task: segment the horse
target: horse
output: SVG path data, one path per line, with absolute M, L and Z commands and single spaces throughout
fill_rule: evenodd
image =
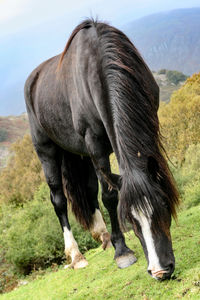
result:
M 132 227 L 142 246 L 147 262 L 147 271 L 153 278 L 161 280 L 170 278 L 175 268 L 175 263 L 170 232 L 171 218 L 176 218 L 176 209 L 179 202 L 178 194 L 174 180 L 167 163 L 166 153 L 162 144 L 157 112 L 159 105 L 159 89 L 151 72 L 136 48 L 125 34 L 119 30 L 105 23 L 87 19 L 77 26 L 72 33 L 62 53 L 42 63 L 29 76 L 25 84 L 25 99 L 33 144 L 41 162 L 50 191 L 50 198 L 61 226 L 64 236 L 65 254 L 72 260 L 68 267 L 76 269 L 86 267 L 88 262 L 80 252 L 69 223 L 67 210 L 69 202 L 77 219 L 84 228 L 89 230 L 94 238 L 102 243 L 103 250 L 113 245 L 115 250 L 114 260 L 119 268 L 125 268 L 133 264 L 137 261 L 133 251 L 126 244 L 124 234 L 127 224 Z M 109 233 L 99 208 L 97 197 L 98 191 L 98 179 L 101 185 L 102 195 L 102 201 L 109 214 L 111 225 L 111 236 Z M 111 172 L 109 156 L 114 151 L 119 167 L 119 175 Z

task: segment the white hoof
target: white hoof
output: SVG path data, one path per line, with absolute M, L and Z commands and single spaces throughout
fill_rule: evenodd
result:
M 64 269 L 70 268 L 74 269 L 78 269 L 86 267 L 88 264 L 87 260 L 85 259 L 83 255 L 80 255 L 76 257 L 75 258 L 71 264 L 67 265 L 64 266 Z
M 76 269 L 85 268 L 88 264 L 88 263 L 86 259 L 79 261 L 75 264 L 74 265 L 74 269 Z
M 118 267 L 122 269 L 125 268 L 126 268 L 133 264 L 137 261 L 136 257 L 131 253 L 126 254 L 128 255 L 123 255 L 118 257 L 115 259 Z

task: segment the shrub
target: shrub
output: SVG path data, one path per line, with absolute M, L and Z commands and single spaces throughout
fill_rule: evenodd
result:
M 4 142 L 7 138 L 8 133 L 7 132 L 5 129 L 0 129 L 0 142 Z
M 49 192 L 47 184 L 42 184 L 37 192 L 36 192 L 34 200 L 23 205 L 23 207 L 13 208 L 6 206 L 2 208 L 2 217 L 0 223 L 0 244 L 3 245 L 1 250 L 4 254 L 7 261 L 15 266 L 16 270 L 21 273 L 29 273 L 32 269 L 39 268 L 43 268 L 48 266 L 54 262 L 60 263 L 65 259 L 64 250 L 64 244 L 62 231 L 59 222 L 49 198 Z M 71 214 L 69 212 L 69 218 L 72 230 L 72 231 L 82 253 L 99 245 L 96 241 L 94 241 L 89 232 L 84 231 Z
M 36 189 L 40 186 L 41 182 L 44 181 L 44 177 L 41 165 L 33 147 L 31 139 L 29 135 L 25 135 L 23 139 L 13 144 L 11 148 L 13 154 L 10 158 L 8 164 L 2 171 L 0 175 L 0 187 L 1 185 L 0 194 L 0 203 L 8 203 L 16 205 L 20 205 L 27 201 L 33 200 L 32 199 Z
M 158 72 L 158 74 L 166 74 L 167 70 L 165 69 L 160 69 Z
M 34 200 L 39 201 L 48 201 L 50 197 L 50 190 L 46 182 L 42 182 L 38 189 L 36 191 L 34 195 Z
M 197 178 L 187 185 L 186 186 L 184 190 L 184 203 L 187 208 L 198 205 L 200 202 L 200 176 L 197 177 L 199 178 Z
M 194 206 L 200 203 L 200 144 L 196 144 L 198 145 L 190 145 L 187 150 L 185 154 L 185 159 L 181 169 L 181 173 L 184 183 L 183 194 L 184 204 L 188 207 Z
M 45 205 L 41 202 L 35 201 L 24 205 L 24 208 L 19 208 L 10 210 L 6 209 L 3 213 L 3 222 L 4 230 L 1 229 L 0 235 L 4 242 L 3 244 L 3 248 L 5 252 L 5 257 L 9 263 L 13 264 L 20 273 L 29 273 L 33 268 L 44 267 L 55 261 L 60 261 L 63 257 L 63 247 L 62 234 L 58 222 L 55 217 L 52 210 L 49 205 Z M 11 217 L 12 213 L 12 222 L 9 220 Z
M 180 195 L 182 199 L 183 206 L 187 208 L 194 206 L 200 203 L 200 144 L 196 144 L 198 145 L 190 145 L 187 150 L 185 154 L 184 162 L 183 162 L 181 167 L 176 168 L 172 166 L 171 168 L 178 186 L 179 187 Z
M 187 76 L 182 73 L 177 71 L 172 71 L 170 70 L 166 72 L 166 75 L 169 82 L 174 84 L 176 85 L 186 80 L 188 76 Z
M 190 78 L 186 82 L 178 91 L 174 92 L 171 98 L 170 103 L 166 104 L 161 103 L 159 111 L 159 117 L 161 125 L 161 131 L 162 135 L 166 138 L 164 141 L 164 145 L 168 154 L 171 159 L 176 159 L 179 165 L 183 164 L 185 158 L 185 154 L 189 146 L 189 145 L 196 144 L 200 143 L 200 72 L 199 74 L 195 74 Z

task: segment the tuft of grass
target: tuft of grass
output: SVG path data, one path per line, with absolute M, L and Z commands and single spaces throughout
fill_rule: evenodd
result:
M 34 280 L 12 292 L 0 296 L 0 300 L 44 300 L 63 300 L 68 299 L 73 300 L 80 300 L 85 299 L 90 300 L 115 299 L 119 300 L 130 299 L 200 299 L 200 261 L 199 257 L 200 251 L 200 217 L 200 205 L 180 212 L 178 225 L 173 223 L 172 228 L 172 236 L 173 244 L 176 260 L 176 270 L 171 280 L 160 282 L 153 279 L 147 274 L 146 269 L 147 266 L 144 254 L 138 240 L 131 232 L 126 235 L 127 244 L 133 249 L 138 259 L 137 263 L 130 267 L 122 270 L 118 269 L 113 259 L 114 253 L 114 249 L 103 251 L 101 247 L 88 251 L 85 255 L 89 263 L 88 268 L 77 270 L 64 270 L 60 268 L 58 271 L 49 273 L 45 275 L 40 275 Z

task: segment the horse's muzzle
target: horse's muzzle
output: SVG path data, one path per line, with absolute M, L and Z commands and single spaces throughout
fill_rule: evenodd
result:
M 148 272 L 151 276 L 157 280 L 163 280 L 170 279 L 171 276 L 174 271 L 175 265 L 174 267 L 174 263 L 170 263 L 165 269 L 158 270 L 156 271 L 152 270 L 148 270 Z

